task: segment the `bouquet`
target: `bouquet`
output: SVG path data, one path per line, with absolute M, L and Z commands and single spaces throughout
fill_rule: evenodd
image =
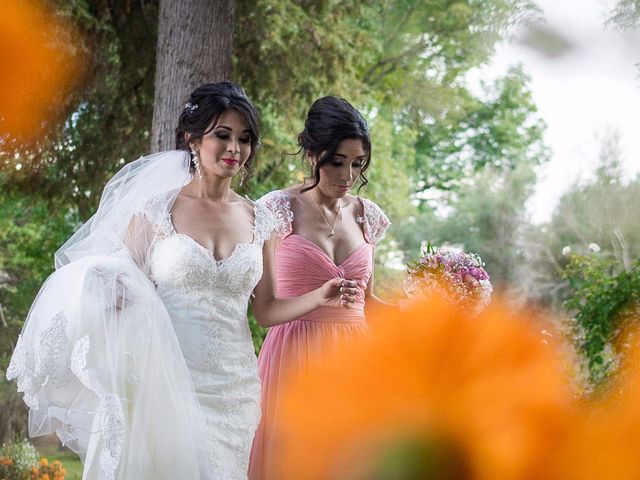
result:
M 489 303 L 493 288 L 488 274 L 484 268 L 484 264 L 478 255 L 464 252 L 461 250 L 448 247 L 434 248 L 429 242 L 426 249 L 418 260 L 408 264 L 408 275 L 404 282 L 404 288 L 407 295 L 411 298 L 427 295 L 433 293 L 438 293 L 455 305 L 463 309 L 478 313 Z

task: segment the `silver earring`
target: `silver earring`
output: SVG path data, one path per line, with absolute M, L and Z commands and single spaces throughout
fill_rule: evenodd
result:
M 201 169 L 200 160 L 198 152 L 194 149 L 192 148 L 191 150 L 193 163 L 194 163 L 197 176 L 200 182 L 203 180 L 203 177 Z
M 241 174 L 240 187 L 242 187 L 244 186 L 245 178 L 245 174 L 246 168 L 243 166 L 241 170 Z

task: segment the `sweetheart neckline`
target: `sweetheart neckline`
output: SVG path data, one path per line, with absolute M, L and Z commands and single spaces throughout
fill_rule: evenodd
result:
M 253 237 L 251 242 L 237 242 L 228 257 L 221 259 L 217 259 L 213 251 L 206 247 L 189 235 L 185 233 L 178 232 L 173 222 L 171 209 L 167 212 L 166 221 L 173 235 L 182 236 L 187 238 L 198 247 L 208 253 L 211 258 L 216 265 L 220 265 L 232 258 L 240 246 L 256 244 L 258 214 L 257 209 L 258 207 L 256 203 L 252 201 L 247 197 L 244 197 L 251 202 L 253 209 L 253 223 L 251 228 Z
M 174 230 L 173 235 L 177 237 L 183 237 L 187 238 L 190 242 L 203 251 L 208 254 L 209 258 L 218 266 L 223 264 L 232 258 L 240 248 L 241 246 L 258 245 L 254 242 L 242 242 L 236 243 L 230 255 L 222 259 L 217 259 L 212 251 L 202 245 L 192 237 L 186 234 L 178 232 Z
M 305 242 L 313 246 L 317 250 L 328 260 L 336 267 L 340 267 L 346 263 L 360 248 L 366 245 L 371 245 L 365 241 L 353 249 L 340 263 L 336 263 L 322 248 L 315 243 L 302 236 L 298 234 L 292 233 L 286 237 L 283 241 L 293 236 L 297 237 L 301 239 Z
M 253 238 L 251 242 L 237 242 L 228 257 L 221 259 L 217 258 L 212 250 L 206 247 L 186 233 L 178 232 L 173 223 L 172 215 L 171 211 L 167 212 L 167 216 L 166 220 L 173 235 L 180 236 L 188 238 L 191 242 L 204 251 L 208 253 L 213 262 L 217 265 L 221 265 L 233 257 L 240 246 L 256 244 L 257 228 L 257 206 L 255 202 L 251 202 L 253 207 L 253 217 L 252 234 Z

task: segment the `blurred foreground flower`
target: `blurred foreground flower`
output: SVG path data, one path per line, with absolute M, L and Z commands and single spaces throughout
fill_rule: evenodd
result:
M 68 94 L 79 77 L 81 60 L 79 51 L 76 47 L 77 41 L 71 29 L 63 24 L 52 12 L 46 10 L 41 3 L 31 0 L 3 1 L 0 7 L 0 145 L 4 134 L 19 140 L 30 139 L 41 134 L 42 127 L 52 120 L 66 100 Z
M 567 440 L 567 447 L 561 458 L 561 462 L 555 477 L 565 480 L 600 480 L 604 479 L 627 480 L 635 480 L 640 478 L 640 457 L 637 451 L 640 440 L 640 352 L 638 343 L 639 333 L 636 328 L 634 333 L 624 335 L 631 339 L 632 345 L 628 356 L 623 363 L 623 368 L 606 393 L 588 403 L 583 410 L 584 419 L 571 433 Z
M 438 298 L 419 302 L 396 317 L 373 320 L 373 336 L 344 349 L 332 364 L 317 363 L 299 383 L 291 386 L 281 406 L 284 420 L 281 442 L 279 479 L 340 480 L 366 479 L 520 479 L 549 478 L 549 461 L 571 424 L 573 399 L 557 356 L 527 324 L 531 317 L 515 314 L 499 302 L 495 302 L 474 320 Z

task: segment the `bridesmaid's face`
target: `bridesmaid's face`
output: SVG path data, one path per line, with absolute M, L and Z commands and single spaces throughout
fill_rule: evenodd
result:
M 345 139 L 340 143 L 332 160 L 325 164 L 320 169 L 320 180 L 318 186 L 325 195 L 336 198 L 340 198 L 345 196 L 358 178 L 361 172 L 366 155 L 361 139 Z
M 234 110 L 226 110 L 219 118 L 214 128 L 202 138 L 198 148 L 201 161 L 201 167 L 205 176 L 209 174 L 224 177 L 232 177 L 237 173 L 247 160 L 251 153 L 251 140 L 250 131 L 242 115 Z

